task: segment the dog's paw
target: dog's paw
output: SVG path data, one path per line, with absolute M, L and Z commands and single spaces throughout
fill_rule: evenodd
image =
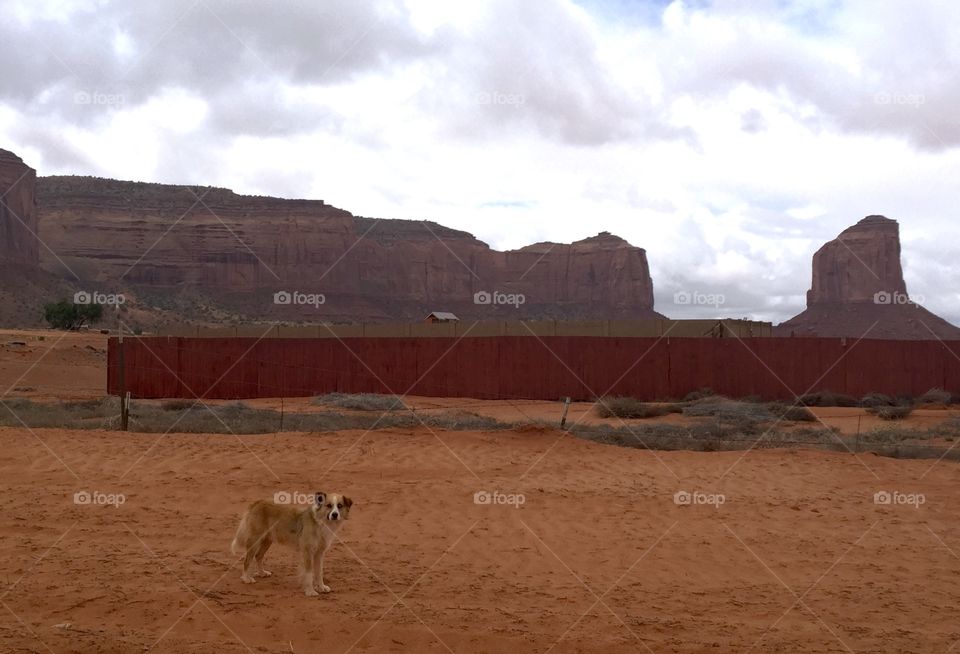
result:
M 305 590 L 305 596 L 310 597 L 320 596 L 319 595 L 319 594 L 316 590 L 311 588 L 312 589 L 309 589 Z
M 256 580 L 252 577 L 244 575 L 240 578 L 243 583 L 250 584 L 256 583 Z
M 322 593 L 327 593 L 331 592 L 331 588 L 327 585 L 325 584 L 321 584 L 319 588 Z

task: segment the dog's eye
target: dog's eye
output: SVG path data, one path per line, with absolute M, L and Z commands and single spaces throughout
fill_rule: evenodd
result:
M 332 504 L 331 503 L 327 503 L 326 506 L 328 508 L 332 508 Z
M 342 509 L 343 505 L 340 503 L 338 503 L 337 506 L 337 508 Z

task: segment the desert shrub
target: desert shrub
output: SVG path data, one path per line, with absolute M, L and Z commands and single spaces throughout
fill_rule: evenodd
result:
M 868 408 L 884 406 L 894 406 L 896 403 L 892 397 L 881 393 L 868 393 L 861 399 L 860 404 L 861 407 Z
M 69 401 L 62 405 L 65 410 L 80 419 L 96 418 L 100 418 L 115 414 L 119 414 L 120 410 L 120 400 L 116 397 L 105 397 L 96 399 Z
M 772 421 L 775 417 L 765 405 L 738 401 L 719 397 L 715 398 L 708 398 L 689 405 L 683 408 L 684 415 L 699 417 L 716 417 L 734 420 L 743 418 L 760 421 Z
M 918 402 L 926 404 L 933 404 L 948 405 L 952 404 L 956 401 L 956 397 L 950 392 L 938 388 L 934 388 L 929 390 L 918 398 Z
M 932 438 L 941 438 L 952 439 L 960 437 L 960 417 L 954 417 L 928 429 L 928 435 Z
M 911 414 L 913 410 L 913 406 L 903 405 L 887 406 L 873 407 L 867 410 L 883 420 L 900 420 L 905 418 Z
M 798 402 L 804 406 L 827 407 L 854 407 L 858 406 L 858 402 L 856 398 L 845 394 L 836 393 L 829 391 L 817 391 L 819 392 L 809 393 L 804 395 L 799 398 Z
M 164 400 L 160 405 L 160 408 L 165 411 L 179 411 L 189 409 L 197 403 L 197 400 L 181 399 Z
M 783 420 L 799 422 L 813 422 L 817 421 L 817 417 L 805 406 L 799 406 L 795 405 L 787 407 L 781 414 Z
M 640 419 L 661 416 L 670 413 L 681 413 L 683 408 L 675 404 L 655 404 L 645 403 L 630 397 L 619 397 L 609 396 L 600 399 L 595 408 L 597 415 L 604 418 L 618 417 L 624 419 Z
M 42 403 L 22 398 L 7 398 L 0 401 L 0 425 L 16 427 L 21 427 L 25 424 L 29 427 L 74 427 L 75 418 L 70 415 L 62 405 Z
M 429 427 L 454 430 L 468 430 L 485 431 L 509 428 L 516 425 L 508 425 L 490 417 L 468 412 L 449 411 L 434 415 L 425 417 L 424 421 Z
M 102 305 L 97 303 L 85 304 L 75 304 L 66 300 L 44 305 L 44 318 L 52 328 L 75 331 L 80 330 L 85 324 L 97 322 L 102 316 L 103 309 Z
M 751 435 L 760 432 L 762 424 L 774 421 L 776 417 L 768 410 L 767 405 L 741 402 L 716 396 L 712 398 L 706 398 L 688 405 L 683 408 L 684 415 L 695 417 L 708 417 L 715 418 L 716 423 L 712 428 L 713 433 L 719 438 L 728 438 L 736 436 Z
M 696 390 L 689 393 L 684 397 L 684 402 L 691 402 L 699 400 L 716 395 L 712 389 L 708 388 L 703 388 Z
M 356 394 L 331 393 L 314 398 L 314 404 L 331 405 L 348 409 L 367 411 L 380 411 L 403 410 L 409 409 L 398 396 L 393 395 L 371 394 L 366 393 Z

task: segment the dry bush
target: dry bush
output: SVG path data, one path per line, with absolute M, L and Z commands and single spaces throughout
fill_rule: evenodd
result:
M 960 417 L 954 417 L 928 429 L 928 433 L 931 438 L 938 438 L 954 439 L 960 437 Z
M 907 405 L 899 405 L 895 406 L 888 406 L 872 407 L 867 410 L 883 420 L 900 420 L 905 418 L 912 413 L 914 407 Z
M 199 402 L 197 400 L 181 399 L 172 399 L 164 401 L 160 404 L 161 409 L 165 411 L 177 411 L 190 409 Z
M 502 430 L 515 428 L 518 424 L 500 422 L 495 419 L 471 413 L 449 411 L 420 418 L 412 412 L 398 413 L 343 414 L 336 412 L 310 413 L 283 413 L 270 409 L 255 409 L 239 401 L 215 406 L 196 403 L 158 405 L 133 401 L 131 408 L 129 431 L 152 433 L 213 433 L 258 434 L 291 431 L 319 432 L 362 429 L 412 428 L 425 424 L 432 428 L 456 430 Z M 38 402 L 21 398 L 9 398 L 0 403 L 0 426 L 52 427 L 70 429 L 119 429 L 119 400 L 115 398 L 77 402 Z
M 885 394 L 879 393 L 868 393 L 861 399 L 860 404 L 861 407 L 868 408 L 886 406 L 892 406 L 896 405 L 896 401 L 891 397 Z
M 398 396 L 367 393 L 355 394 L 331 393 L 312 399 L 315 404 L 336 406 L 341 408 L 366 411 L 380 411 L 407 410 L 408 408 Z
M 782 420 L 798 422 L 816 422 L 818 417 L 805 406 L 792 405 L 788 406 L 771 404 L 767 406 L 771 412 Z
M 929 390 L 918 398 L 917 399 L 918 402 L 924 404 L 931 404 L 948 406 L 956 402 L 956 396 L 950 392 L 938 388 L 934 388 Z
M 775 418 L 766 405 L 732 400 L 716 396 L 698 401 L 683 408 L 684 415 L 699 417 L 716 417 L 731 420 L 745 419 L 757 421 L 771 421 Z
M 804 395 L 799 398 L 799 403 L 805 406 L 824 407 L 855 407 L 859 404 L 856 398 L 845 394 L 835 393 L 831 391 L 819 391 Z
M 675 404 L 655 404 L 645 403 L 631 397 L 616 397 L 608 396 L 600 399 L 595 409 L 597 415 L 603 418 L 617 417 L 623 419 L 639 419 L 662 416 L 671 413 L 681 413 L 683 408 Z
M 683 402 L 693 402 L 717 395 L 709 388 L 702 388 L 688 393 L 684 398 Z
M 106 397 L 97 399 L 61 402 L 42 402 L 21 398 L 5 398 L 0 405 L 0 425 L 4 426 L 21 427 L 25 425 L 32 428 L 45 427 L 76 429 L 93 429 L 102 427 L 103 419 L 115 414 L 119 414 L 119 399 Z
M 0 404 L 0 425 L 15 427 L 21 427 L 25 425 L 29 427 L 54 427 L 79 428 L 77 416 L 71 414 L 62 403 L 44 403 L 21 398 L 4 398 Z

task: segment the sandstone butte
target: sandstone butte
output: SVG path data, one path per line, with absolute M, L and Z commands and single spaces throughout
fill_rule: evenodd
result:
M 0 149 L 0 272 L 5 282 L 0 290 L 0 321 L 7 325 L 35 322 L 43 300 L 76 287 L 126 293 L 139 300 L 141 320 L 160 312 L 179 321 L 211 322 L 260 320 L 358 322 L 418 321 L 431 311 L 451 311 L 466 319 L 544 319 L 663 318 L 654 309 L 653 287 L 646 252 L 607 232 L 570 244 L 538 243 L 513 251 L 496 251 L 468 233 L 425 221 L 362 218 L 318 200 L 295 200 L 239 195 L 222 188 L 169 185 L 72 176 L 39 177 L 13 153 Z M 960 339 L 960 329 L 909 301 L 901 267 L 901 248 L 897 221 L 870 215 L 816 251 L 806 311 L 775 328 L 775 335 L 917 339 Z M 274 294 L 283 291 L 324 296 L 323 304 L 275 305 Z M 477 304 L 475 295 L 495 292 L 504 303 Z
M 427 221 L 365 219 L 317 200 L 292 200 L 238 195 L 227 189 L 127 182 L 87 177 L 60 176 L 37 179 L 40 233 L 52 252 L 41 253 L 41 265 L 50 272 L 60 272 L 64 264 L 106 291 L 130 289 L 136 297 L 180 294 L 198 305 L 213 304 L 231 314 L 253 319 L 359 321 L 419 321 L 432 311 L 450 311 L 463 318 L 494 319 L 657 318 L 646 252 L 607 232 L 570 244 L 539 243 L 511 251 L 496 251 L 470 234 Z M 324 304 L 275 305 L 274 294 L 283 291 L 323 296 Z M 477 293 L 490 293 L 491 303 L 475 303 Z
M 835 239 L 825 244 L 813 256 L 812 287 L 807 293 L 807 310 L 776 327 L 776 335 L 896 339 L 960 339 L 960 329 L 911 301 L 902 273 L 899 223 L 880 215 L 871 215 L 845 230 Z
M 35 197 L 36 172 L 10 151 L 0 149 L 0 265 L 34 267 L 38 264 L 39 243 L 36 237 L 38 215 Z

